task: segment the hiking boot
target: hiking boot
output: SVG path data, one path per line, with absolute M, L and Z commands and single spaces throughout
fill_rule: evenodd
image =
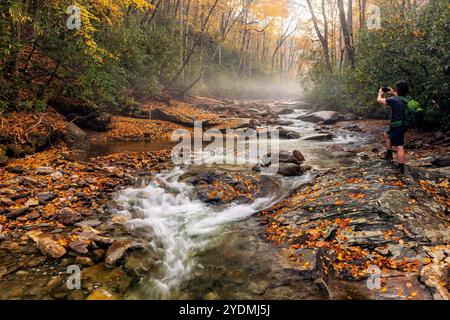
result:
M 404 175 L 405 173 L 405 168 L 404 164 L 402 165 L 397 165 L 393 168 L 389 168 L 385 171 L 390 174 L 400 175 Z
M 388 161 L 393 161 L 393 155 L 392 151 L 386 151 L 383 157 L 382 158 L 383 160 Z

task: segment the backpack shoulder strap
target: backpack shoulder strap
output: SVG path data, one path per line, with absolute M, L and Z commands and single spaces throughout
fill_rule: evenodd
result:
M 404 103 L 408 104 L 412 99 L 408 97 L 398 96 L 398 98 L 400 98 Z

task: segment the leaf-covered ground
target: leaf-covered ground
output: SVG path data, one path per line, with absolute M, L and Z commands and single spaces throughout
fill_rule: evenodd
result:
M 317 272 L 322 277 L 361 281 L 369 277 L 368 267 L 375 266 L 381 269 L 382 285 L 378 292 L 371 292 L 379 297 L 411 299 L 415 298 L 426 299 L 430 298 L 430 294 L 448 299 L 448 280 L 446 276 L 435 283 L 429 291 L 422 287 L 427 278 L 426 265 L 437 265 L 445 276 L 450 259 L 450 231 L 448 214 L 450 207 L 450 188 L 448 179 L 434 178 L 422 171 L 411 169 L 411 173 L 404 177 L 397 177 L 386 174 L 386 164 L 380 161 L 371 160 L 356 167 L 331 170 L 310 183 L 300 188 L 289 197 L 269 210 L 262 212 L 262 219 L 267 224 L 266 233 L 268 239 L 282 246 L 295 267 L 301 270 Z M 304 259 L 304 254 L 312 249 L 318 254 L 312 259 Z M 392 279 L 396 279 L 394 285 Z

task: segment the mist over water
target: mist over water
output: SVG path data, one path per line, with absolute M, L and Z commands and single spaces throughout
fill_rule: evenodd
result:
M 210 79 L 206 84 L 207 88 L 199 88 L 195 89 L 194 94 L 210 96 L 214 98 L 241 99 L 273 100 L 278 99 L 297 99 L 301 97 L 302 91 L 299 80 L 287 79 L 282 81 L 270 79 L 256 79 L 234 78 L 232 79 Z

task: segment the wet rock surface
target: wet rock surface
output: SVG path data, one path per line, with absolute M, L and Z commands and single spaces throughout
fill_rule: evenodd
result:
M 287 253 L 290 258 L 298 263 L 298 268 L 308 271 L 316 264 L 310 262 L 320 262 L 320 271 L 316 277 L 321 276 L 331 288 L 330 279 L 337 279 L 354 282 L 352 286 L 362 294 L 366 291 L 366 279 L 370 276 L 369 267 L 374 266 L 381 272 L 381 289 L 373 291 L 369 290 L 369 298 L 384 299 L 426 299 L 446 297 L 448 293 L 448 279 L 443 280 L 449 269 L 443 262 L 448 255 L 450 236 L 449 218 L 446 213 L 450 191 L 447 180 L 434 176 L 430 176 L 427 172 L 411 168 L 410 173 L 403 177 L 393 177 L 386 174 L 386 163 L 375 160 L 368 160 L 355 167 L 331 170 L 305 186 L 300 188 L 287 199 L 264 212 L 261 217 L 268 225 L 266 232 L 268 239 L 287 246 Z M 317 250 L 321 250 L 320 258 L 314 256 Z M 429 252 L 436 252 L 436 258 Z
M 298 119 L 303 121 L 317 123 L 321 122 L 324 124 L 333 124 L 342 119 L 343 118 L 341 114 L 335 111 L 320 111 L 312 113 L 302 116 L 301 115 Z
M 251 203 L 255 198 L 274 195 L 279 191 L 280 186 L 278 181 L 270 177 L 262 175 L 255 175 L 232 172 L 219 172 L 208 173 L 186 179 L 186 181 L 193 184 L 199 199 L 207 203 L 216 204 L 227 204 L 235 202 L 242 203 Z

